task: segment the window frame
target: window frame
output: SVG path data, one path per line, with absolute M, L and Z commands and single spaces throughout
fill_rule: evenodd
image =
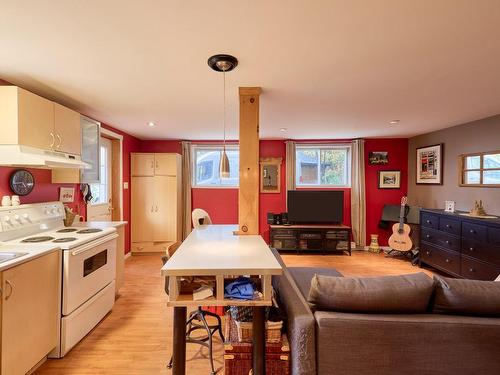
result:
M 239 188 L 239 170 L 238 173 L 238 183 L 230 185 L 198 185 L 196 182 L 197 165 L 196 152 L 198 150 L 217 150 L 222 151 L 223 145 L 221 142 L 216 144 L 195 144 L 191 145 L 191 178 L 192 180 L 191 187 L 195 189 L 235 189 Z M 238 150 L 238 163 L 239 161 L 239 144 L 229 143 L 225 143 L 226 150 Z
M 309 144 L 296 144 L 295 147 L 294 184 L 296 188 L 305 189 L 323 188 L 338 189 L 342 189 L 351 188 L 352 184 L 351 177 L 351 170 L 352 166 L 351 162 L 352 158 L 352 145 L 344 143 L 313 143 Z M 297 165 L 297 152 L 301 149 L 328 150 L 333 150 L 338 149 L 347 151 L 346 166 L 345 185 L 317 184 L 301 184 L 298 182 Z M 318 180 L 321 181 L 321 161 L 320 166 L 318 170 Z
M 486 171 L 500 171 L 500 168 L 484 168 L 484 155 L 491 155 L 500 154 L 500 150 L 495 151 L 481 152 L 475 153 L 471 153 L 463 154 L 459 155 L 459 159 L 458 163 L 459 167 L 458 174 L 459 186 L 464 187 L 500 187 L 500 184 L 483 184 L 483 173 Z M 472 172 L 477 171 L 480 175 L 480 179 L 478 184 L 471 184 L 465 182 L 465 174 L 468 172 Z M 479 168 L 475 168 L 467 169 L 466 160 L 467 157 L 473 157 L 478 155 L 480 158 L 480 163 Z

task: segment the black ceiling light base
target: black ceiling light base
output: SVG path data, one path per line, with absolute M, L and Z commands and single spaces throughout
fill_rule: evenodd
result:
M 238 64 L 238 60 L 233 56 L 225 54 L 216 54 L 218 55 L 211 56 L 208 60 L 208 65 L 214 70 L 218 72 L 227 72 L 233 70 Z

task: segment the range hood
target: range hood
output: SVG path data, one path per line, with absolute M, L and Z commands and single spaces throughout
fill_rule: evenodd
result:
M 91 165 L 82 161 L 80 156 L 51 151 L 44 150 L 27 146 L 17 145 L 0 145 L 0 166 L 15 166 L 41 168 L 62 168 L 85 169 L 90 169 Z

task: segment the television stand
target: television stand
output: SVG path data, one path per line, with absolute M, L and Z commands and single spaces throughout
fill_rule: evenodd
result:
M 351 255 L 351 228 L 345 225 L 303 224 L 298 225 L 270 225 L 270 246 L 277 249 L 280 252 L 293 251 L 299 253 L 301 252 L 344 253 Z

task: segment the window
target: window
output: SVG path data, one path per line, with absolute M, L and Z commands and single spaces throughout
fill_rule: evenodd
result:
M 461 169 L 460 174 L 461 186 L 500 186 L 500 151 L 461 155 L 460 157 Z
M 112 195 L 110 194 L 111 190 L 110 182 L 111 176 L 111 141 L 105 138 L 101 138 L 100 152 L 99 159 L 99 174 L 100 182 L 94 183 L 89 184 L 92 195 L 92 199 L 90 202 L 91 205 L 107 204 Z
M 239 148 L 235 145 L 226 145 L 226 152 L 229 160 L 230 168 L 230 177 L 226 179 L 221 179 L 219 173 L 219 167 L 223 146 L 219 145 L 215 146 L 211 145 L 196 145 L 192 147 L 193 173 L 193 187 L 239 187 Z
M 296 186 L 301 187 L 346 187 L 350 186 L 350 146 L 342 145 L 296 145 L 296 172 L 295 176 L 296 182 Z

